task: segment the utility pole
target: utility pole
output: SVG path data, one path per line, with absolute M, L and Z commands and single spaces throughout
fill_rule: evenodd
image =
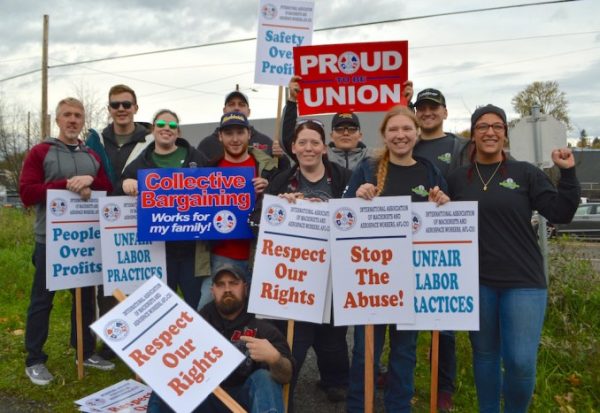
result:
M 41 140 L 50 135 L 48 113 L 48 44 L 49 22 L 49 16 L 44 14 L 43 21 L 43 28 L 42 73 L 42 96 L 41 119 Z

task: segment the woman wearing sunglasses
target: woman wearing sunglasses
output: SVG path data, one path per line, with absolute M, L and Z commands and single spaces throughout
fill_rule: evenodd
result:
M 475 149 L 471 156 L 471 164 L 456 170 L 447 178 L 453 200 L 478 201 L 479 221 L 479 272 L 480 330 L 469 332 L 473 354 L 473 368 L 480 412 L 499 412 L 504 397 L 504 412 L 527 412 L 536 381 L 536 360 L 545 313 L 547 294 L 547 284 L 544 273 L 542 256 L 530 221 L 533 209 L 557 224 L 570 222 L 579 203 L 580 187 L 575 174 L 575 161 L 570 149 L 557 149 L 552 152 L 552 160 L 560 170 L 559 187 L 554 186 L 544 172 L 529 163 L 508 159 L 503 149 L 507 140 L 507 120 L 504 110 L 494 105 L 486 105 L 475 110 L 471 118 L 471 139 Z
M 377 196 L 411 196 L 412 202 L 423 202 L 428 201 L 442 204 L 449 201 L 446 191 L 446 183 L 440 171 L 428 160 L 413 155 L 413 149 L 416 143 L 419 130 L 418 121 L 413 111 L 405 107 L 397 106 L 387 112 L 380 127 L 384 145 L 375 158 L 363 160 L 354 171 L 344 197 L 359 197 L 369 201 Z M 385 390 L 384 401 L 387 412 L 410 412 L 414 386 L 414 370 L 416 362 L 416 351 L 417 331 L 397 331 L 395 325 L 390 325 L 389 334 L 390 348 L 388 374 Z M 347 412 L 352 413 L 364 411 L 364 398 L 365 338 L 363 326 L 355 326 L 353 354 L 347 403 Z M 375 325 L 374 361 L 376 366 L 381 355 L 388 325 Z
M 138 196 L 137 171 L 143 169 L 164 168 L 200 167 L 206 165 L 207 159 L 184 139 L 180 137 L 179 120 L 177 114 L 167 109 L 161 109 L 154 117 L 152 125 L 152 132 L 154 140 L 133 162 L 129 164 L 123 173 L 123 179 L 121 187 L 122 193 L 132 196 Z M 184 300 L 195 309 L 200 299 L 202 282 L 206 277 L 195 277 L 195 241 L 171 241 L 166 243 L 167 279 L 167 284 L 173 291 L 177 291 L 178 286 L 183 294 Z
M 297 163 L 293 168 L 283 171 L 274 177 L 266 189 L 265 194 L 278 195 L 294 204 L 298 198 L 323 203 L 332 198 L 340 198 L 351 174 L 349 170 L 327 160 L 327 149 L 323 124 L 317 120 L 300 120 L 296 126 L 290 149 Z M 316 324 L 305 322 L 295 322 L 293 356 L 297 363 L 290 393 L 290 408 L 293 395 L 293 390 L 308 349 L 313 346 L 317 355 L 317 361 L 321 377 L 320 385 L 331 401 L 343 401 L 348 381 L 349 360 L 346 338 L 347 327 L 335 327 L 331 324 Z M 279 323 L 282 332 L 286 334 L 286 323 Z M 260 221 L 260 214 L 255 214 L 256 219 Z M 255 211 L 261 211 L 259 206 Z

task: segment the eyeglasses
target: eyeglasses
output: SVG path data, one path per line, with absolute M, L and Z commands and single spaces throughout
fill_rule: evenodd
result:
M 319 126 L 323 129 L 325 128 L 323 123 L 320 120 L 316 119 L 298 119 L 296 123 L 296 128 L 297 128 L 302 125 L 308 123 L 313 123 Z
M 487 132 L 490 127 L 492 128 L 495 133 L 497 133 L 501 132 L 505 130 L 505 124 L 503 123 L 497 123 L 491 124 L 485 123 L 481 123 L 476 125 L 475 125 L 474 129 L 479 133 L 483 133 Z
M 160 119 L 155 122 L 155 126 L 161 128 L 163 128 L 167 126 L 167 124 L 170 129 L 178 129 L 178 123 L 174 121 L 171 121 L 167 123 L 165 120 Z
M 129 101 L 111 101 L 110 100 L 109 105 L 112 109 L 118 110 L 121 105 L 124 109 L 129 109 L 133 106 L 133 102 Z
M 352 134 L 357 132 L 361 129 L 359 127 L 355 126 L 338 126 L 333 128 L 333 131 L 340 134 L 347 132 L 350 134 Z

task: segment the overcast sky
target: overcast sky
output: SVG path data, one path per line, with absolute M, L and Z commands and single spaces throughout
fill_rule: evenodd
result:
M 59 68 L 51 67 L 65 63 L 161 49 L 256 37 L 258 1 L 242 0 L 199 1 L 187 0 L 72 1 L 60 0 L 1 0 L 2 23 L 0 30 L 0 79 L 40 68 L 43 14 L 50 15 L 50 36 L 49 107 L 53 109 L 57 101 L 83 87 L 106 103 L 108 88 L 117 83 L 126 83 L 137 91 L 140 108 L 137 119 L 149 121 L 156 110 L 166 107 L 176 111 L 184 124 L 217 121 L 221 113 L 224 96 L 238 84 L 249 97 L 253 118 L 275 117 L 277 105 L 277 87 L 253 84 L 256 41 L 250 41 Z M 490 103 L 503 107 L 511 118 L 517 117 L 511 106 L 511 98 L 532 81 L 558 81 L 569 102 L 569 113 L 575 127 L 571 134 L 576 137 L 583 128 L 592 137 L 600 134 L 600 0 L 580 0 L 566 3 L 534 6 L 378 24 L 359 28 L 319 31 L 313 34 L 313 44 L 343 43 L 392 40 L 409 40 L 409 76 L 415 83 L 416 91 L 428 87 L 439 88 L 446 96 L 449 114 L 445 130 L 458 131 L 468 128 L 470 114 L 478 105 Z M 457 0 L 450 2 L 435 0 L 406 1 L 394 0 L 349 1 L 345 0 L 315 0 L 315 29 L 509 5 L 535 3 L 541 0 Z M 0 96 L 6 102 L 19 102 L 27 109 L 39 111 L 41 99 L 41 76 L 39 72 L 0 83 Z

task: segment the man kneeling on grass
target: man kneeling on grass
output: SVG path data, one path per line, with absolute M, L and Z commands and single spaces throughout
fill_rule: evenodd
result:
M 212 279 L 212 293 L 214 300 L 205 305 L 200 311 L 200 315 L 224 336 L 245 355 L 246 359 L 221 385 L 233 398 L 249 412 L 283 412 L 282 384 L 291 382 L 293 367 L 291 352 L 284 337 L 269 321 L 258 319 L 252 314 L 247 312 L 248 285 L 245 280 L 242 270 L 227 263 L 216 270 Z M 212 394 L 193 412 L 198 413 L 209 413 L 229 412 L 228 408 Z M 174 412 L 153 392 L 148 404 L 148 413 L 169 413 Z

